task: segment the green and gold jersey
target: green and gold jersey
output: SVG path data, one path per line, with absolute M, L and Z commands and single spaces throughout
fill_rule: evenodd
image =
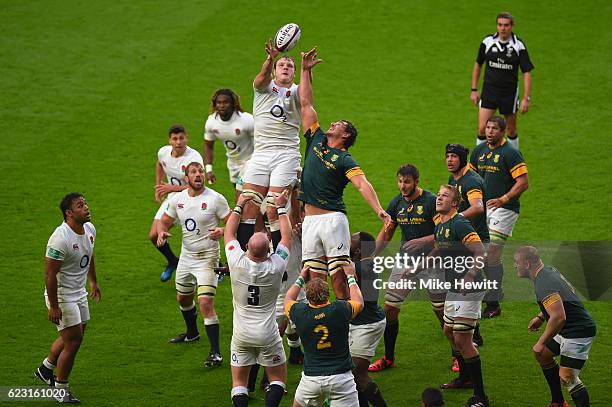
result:
M 321 306 L 316 307 L 306 303 L 289 302 L 285 310 L 287 315 L 295 325 L 304 348 L 304 374 L 308 376 L 326 376 L 344 373 L 350 371 L 353 367 L 352 359 L 349 350 L 348 340 L 349 322 L 354 316 L 354 310 L 359 309 L 350 302 L 338 300 L 332 303 L 327 303 Z
M 439 250 L 439 256 L 442 260 L 446 281 L 452 283 L 450 291 L 457 292 L 462 291 L 456 287 L 455 282 L 461 280 L 466 273 L 473 267 L 475 263 L 469 264 L 467 259 L 473 259 L 470 261 L 475 262 L 472 252 L 465 245 L 481 241 L 470 221 L 455 212 L 453 216 L 445 222 L 441 222 L 436 225 L 434 235 L 435 245 Z M 475 282 L 482 281 L 483 277 L 481 273 L 476 276 Z
M 352 177 L 363 174 L 362 170 L 349 153 L 343 149 L 332 148 L 328 146 L 325 133 L 320 129 L 319 124 L 315 124 L 303 134 L 307 141 L 301 183 L 300 200 L 304 202 L 326 210 L 346 213 L 346 208 L 343 199 L 343 190 Z
M 566 338 L 574 338 L 593 337 L 596 333 L 596 324 L 576 294 L 574 288 L 557 269 L 551 266 L 544 266 L 537 274 L 535 280 L 535 293 L 538 304 L 546 320 L 550 319 L 546 309 L 556 302 L 562 301 L 566 317 L 566 321 L 559 334 Z
M 469 219 L 481 240 L 486 242 L 490 240 L 489 232 L 486 220 L 486 205 L 484 205 L 484 192 L 485 190 L 483 178 L 477 173 L 466 166 L 461 176 L 457 181 L 451 174 L 449 178 L 449 184 L 457 187 L 458 188 L 462 198 L 462 202 L 458 210 L 460 212 L 467 210 L 470 206 L 470 199 L 483 199 L 483 204 L 484 212 L 480 215 L 471 219 Z
M 436 195 L 428 191 L 418 188 L 418 197 L 412 201 L 409 201 L 400 194 L 393 198 L 387 207 L 387 211 L 396 226 L 399 226 L 402 234 L 401 238 L 402 242 L 405 242 L 433 234 L 435 226 L 434 218 L 437 219 L 436 206 Z M 431 247 L 420 249 L 426 253 L 430 251 Z
M 528 172 L 527 167 L 521 152 L 509 144 L 504 137 L 501 145 L 493 149 L 490 148 L 487 143 L 482 143 L 475 148 L 471 155 L 469 164 L 471 169 L 475 171 L 484 179 L 485 185 L 484 197 L 485 205 L 487 200 L 501 197 L 511 189 L 516 182 L 516 178 Z M 513 211 L 519 213 L 520 207 L 520 203 L 518 198 L 514 198 L 502 207 Z
M 375 323 L 385 319 L 385 314 L 383 310 L 378 304 L 378 291 L 374 286 L 374 279 L 380 278 L 379 274 L 375 273 L 374 270 L 373 260 L 371 258 L 367 258 L 355 263 L 357 280 L 359 286 L 361 290 L 364 301 L 364 308 L 350 323 L 353 325 L 363 325 Z

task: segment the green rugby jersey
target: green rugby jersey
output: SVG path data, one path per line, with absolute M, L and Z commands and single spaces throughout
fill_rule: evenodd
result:
M 401 239 L 404 242 L 434 234 L 435 223 L 434 219 L 438 217 L 436 210 L 436 195 L 428 191 L 418 188 L 418 197 L 410 202 L 400 194 L 391 200 L 387 208 L 387 212 L 395 224 L 399 226 L 402 234 Z M 420 251 L 428 252 L 431 248 L 424 248 Z
M 451 174 L 449 178 L 449 184 L 458 188 L 462 198 L 462 202 L 457 211 L 462 212 L 470 207 L 469 199 L 483 199 L 483 204 L 484 212 L 475 218 L 469 219 L 482 241 L 489 241 L 490 239 L 489 232 L 486 220 L 486 206 L 484 203 L 484 180 L 480 175 L 466 166 L 461 176 L 457 181 Z
M 511 189 L 516 182 L 515 179 L 528 172 L 527 167 L 521 152 L 509 144 L 504 137 L 501 145 L 493 149 L 490 148 L 487 143 L 482 143 L 475 148 L 471 155 L 469 164 L 471 169 L 475 171 L 483 178 L 485 183 L 484 200 L 485 205 L 487 200 L 501 197 Z M 520 203 L 518 198 L 514 198 L 502 207 L 513 211 L 519 213 L 520 207 Z
M 304 136 L 307 141 L 302 175 L 300 195 L 299 199 L 304 202 L 326 210 L 346 213 L 346 208 L 343 199 L 343 191 L 352 176 L 361 175 L 364 173 L 357 163 L 345 149 L 330 148 L 327 144 L 326 134 L 320 129 L 318 122 L 305 132 Z
M 596 333 L 596 324 L 576 294 L 573 287 L 557 269 L 552 266 L 544 266 L 537 274 L 535 280 L 535 293 L 538 304 L 546 320 L 550 318 L 546 310 L 549 306 L 558 301 L 562 301 L 566 316 L 566 322 L 559 334 L 566 338 L 574 338 L 593 337 Z
M 385 319 L 385 314 L 383 310 L 378 304 L 378 291 L 373 284 L 374 279 L 380 278 L 380 275 L 373 271 L 373 260 L 369 258 L 355 263 L 357 279 L 358 284 L 361 290 L 364 301 L 364 308 L 350 323 L 353 325 L 363 325 L 375 323 Z
M 305 303 L 291 302 L 287 304 L 286 313 L 294 324 L 304 347 L 304 374 L 308 376 L 326 376 L 344 373 L 350 371 L 353 367 L 352 359 L 349 350 L 348 340 L 349 322 L 356 308 L 350 302 L 338 300 L 318 307 Z
M 471 251 L 465 245 L 471 243 L 481 241 L 470 221 L 457 213 L 455 213 L 451 218 L 444 222 L 441 222 L 436 225 L 434 234 L 435 244 L 440 251 L 439 256 L 443 259 L 447 259 L 451 257 L 454 259 L 461 258 L 467 258 L 473 256 Z M 454 282 L 462 279 L 465 274 L 470 270 L 466 267 L 462 270 L 458 267 L 444 267 L 446 281 L 452 284 L 450 291 L 459 292 L 460 290 L 455 287 Z M 481 272 L 475 277 L 475 282 L 482 281 L 483 277 Z

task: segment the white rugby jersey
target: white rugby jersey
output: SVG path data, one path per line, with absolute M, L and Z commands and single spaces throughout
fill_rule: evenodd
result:
M 298 85 L 294 84 L 289 88 L 284 88 L 277 85 L 272 80 L 267 88 L 263 90 L 254 89 L 254 93 L 253 114 L 255 122 L 255 150 L 266 149 L 272 149 L 280 147 L 299 149 L 300 143 L 301 108 L 298 95 Z
M 247 161 L 252 155 L 254 148 L 253 137 L 254 139 L 254 123 L 253 116 L 249 113 L 245 112 L 239 113 L 236 110 L 228 121 L 222 120 L 219 114 L 215 113 L 209 115 L 205 125 L 204 139 L 208 141 L 220 140 L 224 144 L 226 151 L 226 155 L 228 159 L 239 165 Z
M 96 236 L 96 230 L 92 223 L 88 222 L 84 224 L 85 233 L 80 235 L 73 231 L 67 223 L 63 222 L 60 226 L 57 227 L 49 239 L 46 250 L 46 257 L 63 262 L 57 276 L 57 293 L 59 302 L 73 302 L 87 296 L 86 287 L 87 275 L 93 254 L 93 250 Z M 45 296 L 47 292 L 45 288 Z
M 189 255 L 193 257 L 204 257 L 211 252 L 218 253 L 219 249 L 219 242 L 209 238 L 209 229 L 218 227 L 220 220 L 229 215 L 230 211 L 228 203 L 224 196 L 209 188 L 205 188 L 202 194 L 192 197 L 188 194 L 190 190 L 186 189 L 173 195 L 167 202 L 167 206 L 164 212 L 169 216 L 180 221 L 182 229 L 182 241 L 181 256 L 185 255 Z
M 272 344 L 280 339 L 275 316 L 276 301 L 280 290 L 282 277 L 287 266 L 287 259 L 290 253 L 289 249 L 279 244 L 275 253 L 270 256 L 266 261 L 258 263 L 249 259 L 236 239 L 226 244 L 225 249 L 231 277 L 234 313 L 233 314 L 233 340 L 248 346 L 264 346 Z
M 185 175 L 184 171 L 188 164 L 192 162 L 197 162 L 203 165 L 203 160 L 201 154 L 197 151 L 188 146 L 187 146 L 184 154 L 179 157 L 172 157 L 172 146 L 167 145 L 162 147 L 161 147 L 158 153 L 158 161 L 160 162 L 167 177 L 167 183 L 174 185 L 186 185 L 184 179 Z

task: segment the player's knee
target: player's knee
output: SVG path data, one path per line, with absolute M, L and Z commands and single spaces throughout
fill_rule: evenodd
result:
M 356 386 L 358 391 L 363 392 L 368 386 L 371 380 L 368 375 L 367 372 L 367 366 L 365 370 L 366 371 L 359 369 L 353 369 L 354 381 L 355 379 Z
M 341 256 L 329 259 L 327 263 L 327 268 L 329 273 L 332 277 L 332 280 L 337 273 L 342 278 L 344 282 L 346 279 L 344 273 L 338 273 L 342 271 L 343 266 L 348 265 L 351 259 L 347 256 Z
M 191 295 L 186 295 L 179 293 L 177 293 L 177 301 L 181 307 L 188 307 L 192 305 L 193 303 L 193 294 Z
M 397 321 L 401 308 L 395 307 L 386 303 L 385 302 L 384 309 L 385 315 L 388 323 L 393 323 Z
M 581 383 L 578 375 L 580 370 L 574 369 L 561 367 L 559 371 L 559 375 L 561 383 L 567 388 L 570 389 Z

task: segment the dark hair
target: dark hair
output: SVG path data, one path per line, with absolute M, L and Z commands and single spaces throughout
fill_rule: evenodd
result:
M 494 115 L 496 116 L 493 116 L 487 120 L 487 123 L 490 122 L 496 123 L 500 128 L 503 133 L 506 129 L 506 121 L 500 116 Z
M 68 194 L 61 200 L 60 205 L 60 209 L 62 213 L 65 222 L 66 218 L 66 211 L 72 208 L 72 203 L 76 200 L 80 198 L 83 198 L 83 195 L 77 192 L 73 192 Z
M 426 407 L 440 407 L 445 405 L 442 392 L 440 390 L 433 388 L 426 388 L 422 394 L 422 401 Z
M 498 19 L 502 18 L 511 20 L 510 21 L 512 27 L 514 24 L 514 17 L 508 12 L 501 12 L 497 15 L 496 19 L 496 23 L 497 23 Z
M 395 175 L 404 177 L 411 176 L 415 181 L 419 179 L 419 172 L 416 166 L 415 166 L 411 164 L 405 164 L 400 167 Z
M 375 250 L 375 245 L 376 239 L 368 232 L 362 231 L 358 232 L 359 236 L 361 252 L 361 258 L 366 258 L 371 257 Z
M 186 166 L 184 172 L 186 177 L 188 174 L 189 170 L 191 166 L 200 165 L 198 166 L 203 167 L 201 163 L 197 162 L 193 161 L 195 162 L 191 162 Z
M 467 164 L 467 160 L 469 153 L 469 149 L 460 144 L 447 144 L 445 148 L 446 155 L 450 153 L 455 154 L 459 157 L 460 161 L 460 169 L 465 167 Z
M 222 95 L 229 97 L 232 102 L 232 107 L 233 111 L 243 112 L 243 108 L 241 107 L 239 95 L 230 89 L 228 88 L 219 89 L 215 91 L 211 98 L 211 103 L 210 112 L 211 114 L 217 112 L 216 108 L 217 98 Z
M 171 125 L 168 131 L 168 135 L 169 137 L 173 134 L 177 134 L 182 133 L 187 134 L 187 132 L 185 126 L 181 124 L 175 124 Z
M 344 148 L 348 150 L 349 148 L 355 144 L 358 133 L 356 128 L 355 127 L 350 121 L 346 120 L 340 120 L 344 125 L 344 131 L 349 134 L 348 138 L 344 139 Z

